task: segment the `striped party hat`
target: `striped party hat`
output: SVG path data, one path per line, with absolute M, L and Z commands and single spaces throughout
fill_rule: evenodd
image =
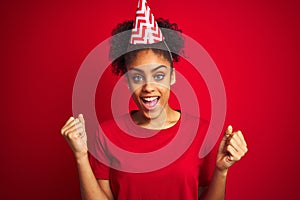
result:
M 151 44 L 160 42 L 164 40 L 161 30 L 158 26 L 158 25 L 150 9 L 146 0 L 138 0 L 138 5 L 136 13 L 136 19 L 134 25 L 134 27 L 131 34 L 130 44 L 136 45 L 137 44 Z

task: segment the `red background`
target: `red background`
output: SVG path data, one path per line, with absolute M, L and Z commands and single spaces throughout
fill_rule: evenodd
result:
M 72 113 L 72 89 L 76 74 L 83 60 L 92 49 L 109 36 L 112 29 L 117 23 L 134 17 L 137 1 L 116 0 L 112 1 L 36 1 L 1 1 L 1 39 L 1 138 L 0 153 L 1 157 L 0 172 L 1 199 L 80 199 L 79 187 L 76 168 L 72 153 L 60 133 L 60 128 Z M 201 1 L 147 0 L 156 17 L 164 17 L 178 23 L 185 33 L 199 42 L 209 53 L 219 68 L 226 87 L 228 106 L 226 124 L 231 123 L 234 127 L 242 129 L 248 142 L 249 150 L 247 156 L 232 168 L 228 177 L 227 190 L 228 199 L 300 199 L 298 185 L 300 164 L 297 145 L 300 138 L 298 125 L 299 103 L 299 83 L 300 9 L 297 1 L 255 1 L 247 2 L 234 0 L 230 1 Z

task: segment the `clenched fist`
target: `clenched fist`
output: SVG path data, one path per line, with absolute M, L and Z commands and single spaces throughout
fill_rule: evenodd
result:
M 87 155 L 88 148 L 87 147 L 87 135 L 85 129 L 85 122 L 82 114 L 78 114 L 78 118 L 70 117 L 61 130 L 61 134 L 64 136 L 71 148 L 74 154 L 76 159 L 80 159 L 82 157 Z
M 228 126 L 227 130 L 226 130 L 222 140 L 220 144 L 217 156 L 217 161 L 216 165 L 219 170 L 223 171 L 227 171 L 228 168 L 238 161 L 246 154 L 248 150 L 246 142 L 243 135 L 241 131 L 235 131 L 234 133 L 232 126 Z

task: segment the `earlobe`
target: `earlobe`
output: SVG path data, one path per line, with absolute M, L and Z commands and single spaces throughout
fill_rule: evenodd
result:
M 176 83 L 176 75 L 175 68 L 172 69 L 171 80 L 171 84 L 169 85 L 172 85 Z

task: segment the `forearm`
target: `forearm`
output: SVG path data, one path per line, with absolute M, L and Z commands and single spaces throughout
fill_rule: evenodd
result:
M 215 169 L 212 179 L 208 188 L 208 190 L 204 198 L 202 199 L 207 200 L 224 200 L 225 198 L 226 179 L 227 177 L 227 170 L 225 171 L 221 171 L 217 169 Z
M 105 193 L 98 183 L 97 180 L 94 175 L 89 162 L 88 157 L 87 155 L 81 158 L 76 160 L 77 164 L 81 191 L 82 199 L 85 200 L 109 200 L 108 196 Z

